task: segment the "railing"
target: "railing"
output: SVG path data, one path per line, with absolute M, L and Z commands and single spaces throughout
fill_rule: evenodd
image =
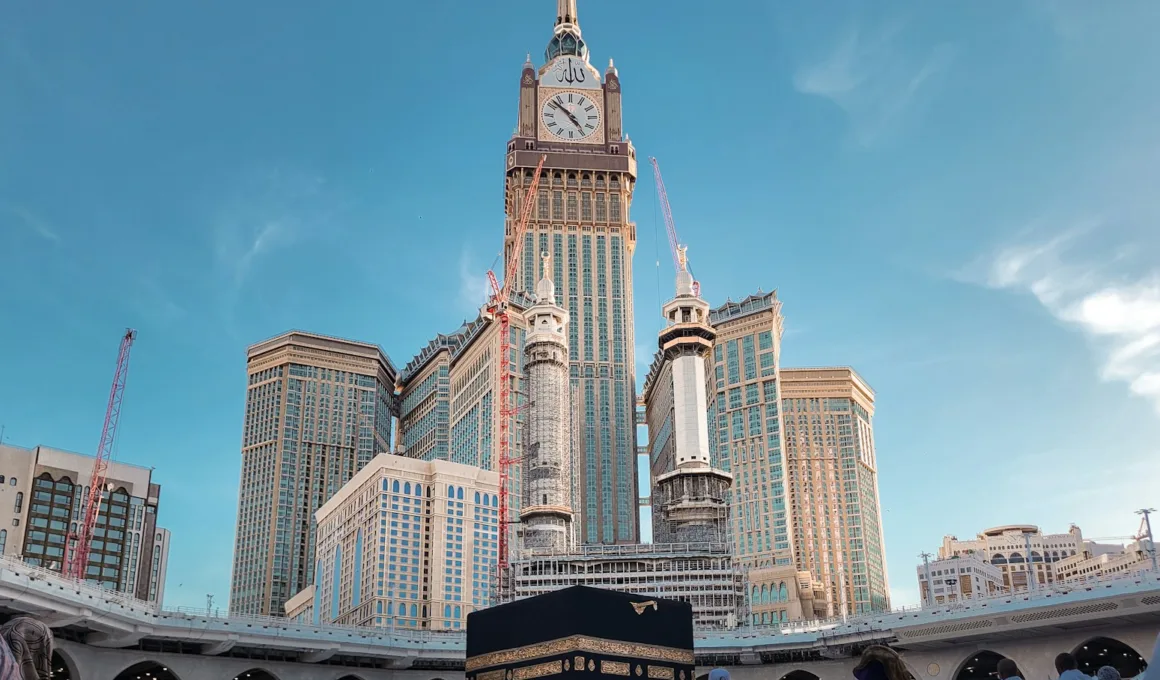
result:
M 1121 574 L 1080 582 L 1067 582 L 1041 586 L 1037 589 L 962 601 L 937 607 L 906 606 L 863 615 L 767 624 L 752 624 L 744 620 L 733 630 L 697 630 L 697 638 L 748 637 L 818 633 L 832 634 L 885 631 L 893 627 L 886 619 L 922 614 L 932 617 L 948 616 L 994 604 L 1041 601 L 1079 591 L 1090 591 L 1127 582 L 1146 582 L 1160 588 L 1160 573 L 1149 570 Z M 72 591 L 112 605 L 130 608 L 158 617 L 221 622 L 226 625 L 249 623 L 280 629 L 296 628 L 322 632 L 331 631 L 355 634 L 361 637 L 397 640 L 413 643 L 434 642 L 460 642 L 463 636 L 463 631 L 419 631 L 347 625 L 302 623 L 282 617 L 222 614 L 220 610 L 184 606 L 160 608 L 153 603 L 110 590 L 8 557 L 0 557 L 0 570 L 28 575 L 31 579 L 44 581 L 64 590 Z M 662 553 L 679 546 L 666 546 L 667 550 L 651 550 L 651 545 L 637 546 L 585 546 L 586 554 L 633 554 Z

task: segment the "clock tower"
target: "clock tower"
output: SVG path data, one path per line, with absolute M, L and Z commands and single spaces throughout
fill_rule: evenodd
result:
M 620 80 L 611 60 L 603 75 L 590 64 L 588 46 L 581 34 L 576 0 L 557 0 L 556 23 L 541 66 L 537 68 L 529 57 L 521 72 L 517 128 L 507 146 L 505 198 L 507 214 L 504 250 L 506 259 L 513 250 L 516 209 L 522 205 L 541 154 L 547 156 L 529 224 L 513 290 L 533 292 L 539 275 L 537 263 L 548 254 L 558 304 L 568 312 L 568 371 L 571 393 L 575 474 L 579 495 L 574 508 L 579 523 L 577 534 L 583 543 L 635 543 L 639 541 L 636 450 L 632 259 L 637 235 L 628 215 L 637 173 L 636 151 L 623 133 Z

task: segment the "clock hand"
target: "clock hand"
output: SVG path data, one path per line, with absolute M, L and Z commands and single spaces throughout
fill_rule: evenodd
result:
M 577 126 L 577 130 L 583 131 L 580 125 L 580 121 L 578 121 L 576 117 L 572 115 L 572 111 L 565 109 L 564 105 L 553 99 L 547 101 L 558 109 L 571 121 L 573 125 Z

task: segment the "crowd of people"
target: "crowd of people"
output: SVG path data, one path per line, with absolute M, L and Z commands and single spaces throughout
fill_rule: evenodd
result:
M 915 680 L 906 667 L 901 657 L 894 649 L 881 645 L 873 645 L 864 650 L 853 671 L 854 680 Z M 1131 678 L 1122 678 L 1120 673 L 1114 666 L 1106 665 L 1099 668 L 1094 677 L 1079 671 L 1076 656 L 1066 652 L 1056 656 L 1054 664 L 1059 680 L 1160 680 L 1160 636 L 1158 634 L 1147 668 L 1156 670 L 1150 672 L 1146 670 Z M 1050 678 L 1040 679 L 1023 677 L 1016 663 L 1007 657 L 999 660 L 996 675 L 999 680 L 1054 680 Z M 729 673 L 723 669 L 716 669 L 709 674 L 709 680 L 729 680 Z
M 30 617 L 19 616 L 0 626 L 0 680 L 52 680 L 51 665 L 53 653 L 53 633 L 47 625 Z M 914 680 L 897 651 L 885 646 L 873 645 L 864 650 L 853 672 L 854 680 Z M 1057 655 L 1054 661 L 1059 680 L 1160 680 L 1160 670 L 1142 672 L 1133 679 L 1123 678 L 1115 667 L 1108 665 L 1099 668 L 1094 677 L 1079 671 L 1076 656 L 1067 652 Z M 1038 680 L 1034 678 L 1024 678 L 1013 659 L 1005 658 L 998 662 L 997 672 L 998 680 Z M 1158 635 L 1147 669 L 1160 669 L 1160 635 Z M 709 675 L 709 680 L 729 680 L 729 673 L 724 669 L 713 669 Z

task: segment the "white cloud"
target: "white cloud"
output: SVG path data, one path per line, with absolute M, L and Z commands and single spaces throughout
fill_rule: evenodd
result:
M 904 55 L 896 41 L 903 29 L 901 22 L 893 22 L 877 29 L 854 28 L 839 42 L 828 56 L 798 70 L 794 77 L 794 86 L 799 92 L 829 99 L 845 111 L 850 120 L 859 143 L 869 146 L 894 130 L 924 102 L 931 85 L 949 66 L 956 52 L 951 44 L 941 44 L 929 49 L 919 57 Z
M 24 207 L 6 203 L 0 203 L 0 208 L 14 216 L 20 225 L 43 239 L 57 243 L 61 243 L 61 238 L 51 224 L 46 220 Z
M 1150 399 L 1160 414 L 1160 268 L 1134 278 L 1106 273 L 1106 264 L 1076 254 L 1083 249 L 1076 236 L 1089 230 L 1090 224 L 1041 243 L 1010 246 L 993 255 L 986 264 L 985 283 L 992 288 L 1022 290 L 1030 293 L 1056 318 L 1078 329 L 1090 337 L 1102 356 L 1101 376 L 1104 380 L 1125 382 L 1133 394 Z
M 484 268 L 476 264 L 475 259 L 465 245 L 461 250 L 458 267 L 459 286 L 458 291 L 458 303 L 463 312 L 473 318 L 487 301 L 491 291 L 490 284 Z
M 324 180 L 317 176 L 279 168 L 241 177 L 232 189 L 233 194 L 222 203 L 215 216 L 213 228 L 213 245 L 215 258 L 235 289 L 242 286 L 255 263 L 276 250 L 288 247 L 321 233 L 332 224 L 333 205 L 330 198 L 322 195 Z

